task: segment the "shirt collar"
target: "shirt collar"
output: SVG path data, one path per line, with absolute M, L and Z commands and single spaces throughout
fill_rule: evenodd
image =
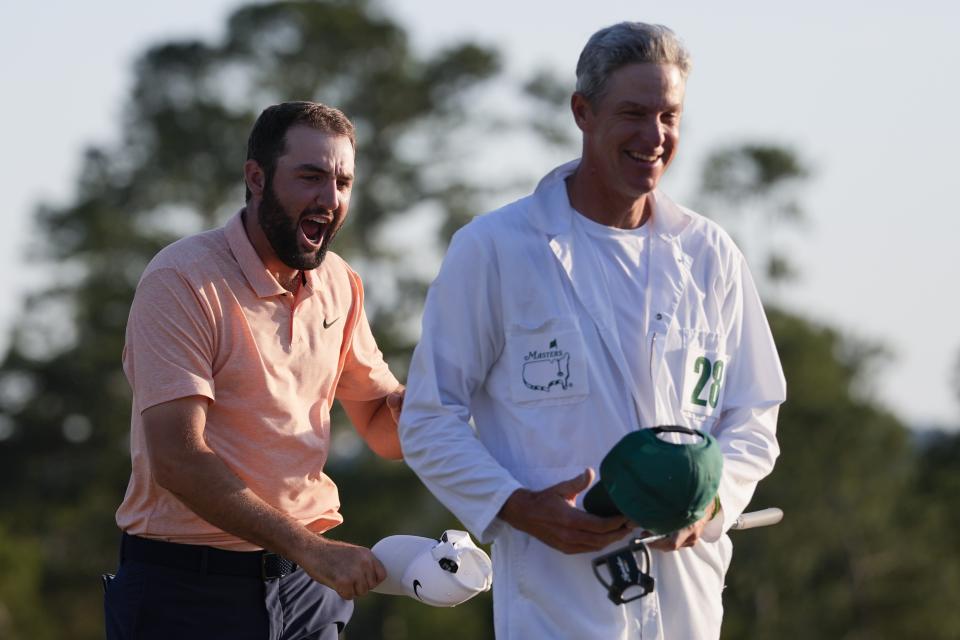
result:
M 575 212 L 569 202 L 565 179 L 575 171 L 581 161 L 577 159 L 557 167 L 542 179 L 536 189 L 529 213 L 535 226 L 549 235 L 561 235 L 569 230 Z M 677 235 L 689 224 L 691 216 L 657 188 L 650 194 L 653 206 L 652 227 L 654 233 L 669 238 Z
M 277 281 L 271 273 L 267 270 L 248 237 L 244 226 L 243 217 L 244 208 L 228 220 L 225 226 L 225 233 L 229 247 L 249 284 L 260 299 L 288 293 Z M 309 286 L 312 281 L 308 275 L 307 282 Z

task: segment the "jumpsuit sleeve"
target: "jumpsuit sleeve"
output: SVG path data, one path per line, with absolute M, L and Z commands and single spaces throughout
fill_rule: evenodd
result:
M 469 225 L 454 236 L 438 276 L 429 289 L 423 318 L 421 339 L 412 358 L 399 432 L 405 460 L 431 492 L 482 542 L 489 542 L 503 524 L 496 515 L 509 496 L 522 486 L 493 456 L 479 437 L 471 421 L 471 402 L 477 390 L 483 386 L 488 372 L 503 351 L 504 339 L 499 284 L 500 275 L 492 247 Z
M 770 473 L 779 454 L 776 432 L 779 405 L 786 400 L 786 384 L 773 338 L 755 285 L 742 254 L 738 252 L 733 271 L 730 290 L 725 299 L 723 313 L 728 322 L 727 353 L 732 355 L 728 372 L 723 410 L 713 430 L 724 456 L 724 468 L 718 493 L 723 510 L 704 530 L 704 539 L 711 541 L 717 539 L 733 524 L 749 503 L 759 481 Z

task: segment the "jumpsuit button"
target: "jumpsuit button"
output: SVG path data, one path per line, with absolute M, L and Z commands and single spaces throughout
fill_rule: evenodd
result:
M 662 313 L 657 313 L 656 315 L 656 319 L 658 320 L 662 320 Z

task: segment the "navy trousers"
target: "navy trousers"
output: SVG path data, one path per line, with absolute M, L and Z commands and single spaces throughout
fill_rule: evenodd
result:
M 221 575 L 126 560 L 121 564 L 115 577 L 105 579 L 105 614 L 107 640 L 217 640 L 335 640 L 353 613 L 353 603 L 343 599 L 333 590 L 316 582 L 301 569 L 279 578 L 267 579 Z

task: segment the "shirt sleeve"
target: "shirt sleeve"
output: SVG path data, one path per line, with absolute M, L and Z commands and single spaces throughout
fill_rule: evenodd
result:
M 489 542 L 503 523 L 496 517 L 502 506 L 513 492 L 522 486 L 491 454 L 470 423 L 472 398 L 484 383 L 489 370 L 502 351 L 504 339 L 502 327 L 498 267 L 487 245 L 468 233 L 469 226 L 454 237 L 438 277 L 430 287 L 425 306 L 421 339 L 413 355 L 399 431 L 405 460 L 431 492 L 482 542 Z
M 387 395 L 398 387 L 399 383 L 390 371 L 376 342 L 363 307 L 363 288 L 360 278 L 355 272 L 349 271 L 354 298 L 354 319 L 352 333 L 348 336 L 349 346 L 346 351 L 342 369 L 335 393 L 337 399 L 351 401 L 362 401 L 378 399 Z
M 728 353 L 734 354 L 729 368 L 723 411 L 713 432 L 719 443 L 724 456 L 724 468 L 718 493 L 723 511 L 704 529 L 704 539 L 712 541 L 718 538 L 731 526 L 748 505 L 759 481 L 771 472 L 780 450 L 776 438 L 776 428 L 779 406 L 786 398 L 786 384 L 772 334 L 752 277 L 741 254 L 737 264 L 732 289 L 726 300 L 725 310 L 729 320 Z
M 161 403 L 189 396 L 200 395 L 214 400 L 214 385 L 212 371 L 215 340 L 215 331 L 212 316 L 202 303 L 196 291 L 174 269 L 153 270 L 143 278 L 137 288 L 128 319 L 123 357 L 124 369 L 133 391 L 135 405 L 140 412 Z

